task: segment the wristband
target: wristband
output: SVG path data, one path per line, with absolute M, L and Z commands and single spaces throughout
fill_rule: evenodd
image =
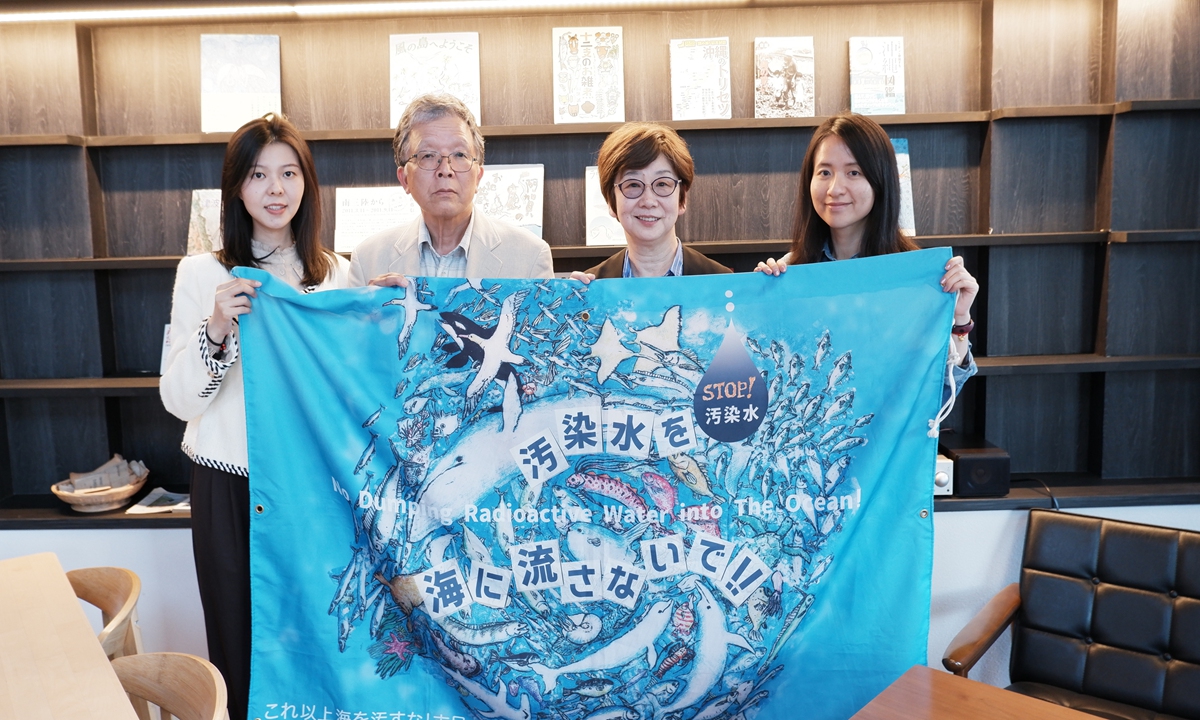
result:
M 952 334 L 958 336 L 963 337 L 967 336 L 974 328 L 975 324 L 973 320 L 968 322 L 965 324 L 952 326 Z

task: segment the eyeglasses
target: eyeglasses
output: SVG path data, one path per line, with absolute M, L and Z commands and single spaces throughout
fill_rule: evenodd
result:
M 406 162 L 416 161 L 417 166 L 421 169 L 429 171 L 435 171 L 439 169 L 443 159 L 447 160 L 450 167 L 454 172 L 468 172 L 477 160 L 462 152 L 457 152 L 446 155 L 431 151 L 422 151 L 412 155 Z
M 656 179 L 649 185 L 656 196 L 665 197 L 672 195 L 681 181 L 670 177 L 661 177 Z M 627 199 L 636 199 L 642 196 L 647 185 L 641 180 L 629 179 L 615 185 Z

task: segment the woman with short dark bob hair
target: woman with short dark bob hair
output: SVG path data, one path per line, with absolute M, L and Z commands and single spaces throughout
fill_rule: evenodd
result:
M 651 277 L 729 273 L 728 268 L 683 245 L 675 233 L 676 220 L 686 211 L 687 194 L 694 179 L 694 163 L 686 144 L 673 129 L 658 123 L 632 122 L 621 126 L 607 137 L 598 154 L 598 171 L 601 190 L 612 214 L 623 226 L 627 247 L 585 273 L 574 272 L 571 277 L 587 282 L 596 278 Z
M 159 392 L 166 409 L 187 423 L 181 447 L 190 460 L 193 549 L 210 658 L 226 679 L 229 717 L 247 717 L 250 649 L 249 494 L 245 410 L 237 328 L 238 317 L 250 312 L 259 282 L 230 275 L 234 266 L 260 267 L 302 293 L 347 286 L 347 262 L 322 246 L 319 237 L 321 215 L 316 172 L 309 148 L 294 126 L 280 115 L 270 114 L 243 125 L 228 142 L 222 172 L 222 249 L 183 259 L 178 266 L 172 300 L 169 353 Z
M 915 242 L 899 230 L 900 193 L 898 169 L 894 149 L 884 129 L 876 121 L 856 113 L 841 113 L 826 120 L 816 129 L 802 162 L 791 248 L 781 260 L 770 259 L 757 265 L 756 271 L 778 276 L 791 264 L 823 262 L 874 256 L 919 249 Z M 967 338 L 974 326 L 970 312 L 979 288 L 977 281 L 965 268 L 961 257 L 955 256 L 946 265 L 940 283 L 943 291 L 958 293 L 951 332 L 952 350 L 961 360 L 952 370 L 956 390 L 977 371 Z

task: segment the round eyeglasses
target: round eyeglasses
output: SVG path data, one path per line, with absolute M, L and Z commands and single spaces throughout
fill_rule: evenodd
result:
M 451 169 L 455 172 L 468 172 L 477 160 L 462 152 L 457 152 L 445 155 L 432 151 L 424 151 L 413 154 L 407 162 L 416 161 L 418 168 L 429 171 L 435 171 L 439 169 L 443 159 L 447 160 Z
M 662 197 L 667 197 L 674 193 L 681 181 L 670 177 L 661 177 L 653 180 L 650 184 L 651 188 L 655 195 Z M 615 185 L 627 199 L 636 199 L 642 196 L 647 184 L 641 180 L 629 179 Z

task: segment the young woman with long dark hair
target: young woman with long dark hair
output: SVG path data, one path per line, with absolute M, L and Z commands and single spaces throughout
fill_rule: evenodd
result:
M 193 549 L 210 657 L 226 679 L 230 718 L 246 718 L 249 686 L 250 630 L 249 533 L 250 514 L 245 410 L 237 328 L 238 317 L 250 312 L 259 282 L 231 276 L 230 269 L 236 266 L 260 267 L 303 293 L 346 286 L 348 263 L 320 245 L 321 211 L 315 167 L 308 146 L 295 127 L 282 116 L 271 114 L 243 125 L 228 142 L 222 172 L 222 249 L 183 259 L 178 266 L 172 300 L 170 353 L 159 391 L 166 409 L 187 423 L 181 447 L 190 459 Z
M 900 191 L 898 169 L 894 149 L 884 129 L 870 118 L 854 113 L 843 113 L 829 118 L 816 129 L 802 163 L 791 249 L 782 259 L 760 262 L 755 271 L 779 276 L 791 264 L 836 261 L 919 249 L 916 243 L 899 230 Z M 944 291 L 958 293 L 951 332 L 952 348 L 962 360 L 953 368 L 954 383 L 958 389 L 977 370 L 966 338 L 973 327 L 970 311 L 979 288 L 977 281 L 965 268 L 961 257 L 955 256 L 946 264 L 941 286 Z

